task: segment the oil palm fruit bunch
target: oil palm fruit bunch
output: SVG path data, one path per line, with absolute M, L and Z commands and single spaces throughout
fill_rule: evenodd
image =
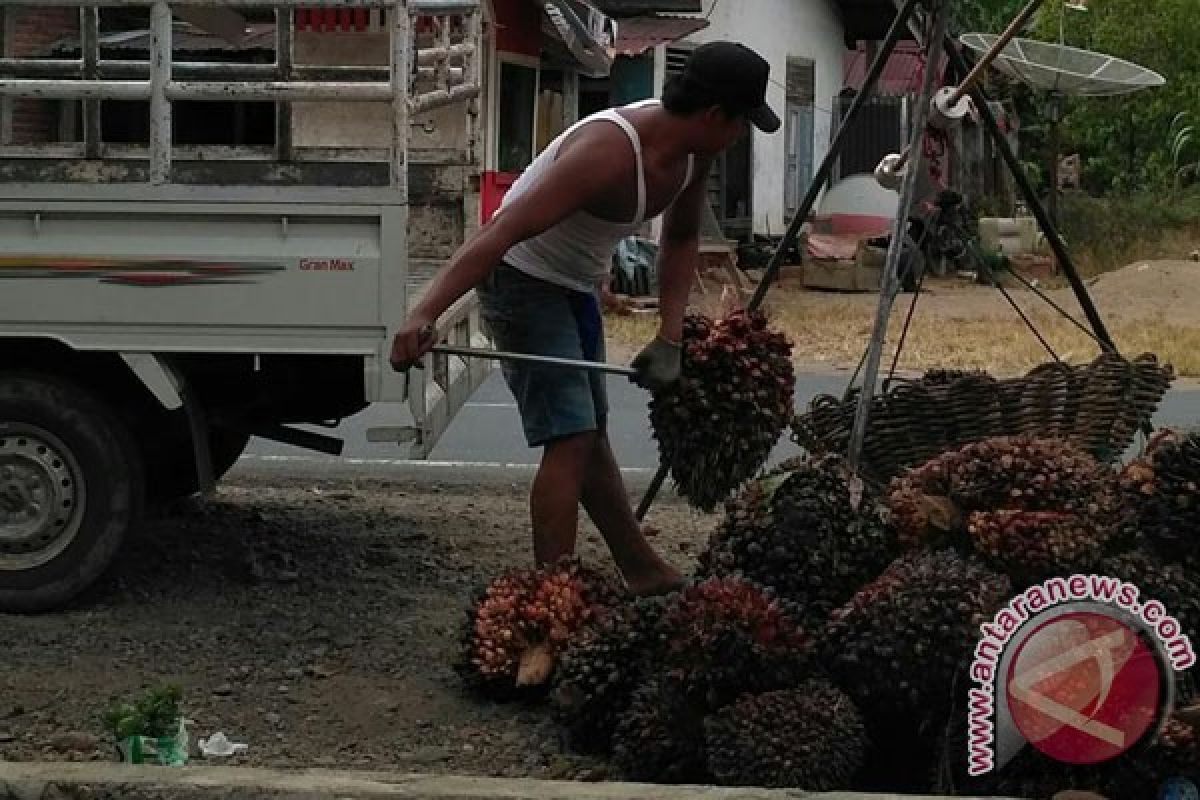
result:
M 1100 521 L 1093 516 L 1045 511 L 1004 510 L 972 513 L 967 522 L 968 532 L 975 547 L 993 567 L 1023 584 L 1034 583 L 1056 575 L 1092 570 L 1104 555 L 1104 547 L 1112 527 L 1110 521 Z
M 950 690 L 957 672 L 968 663 L 979 636 L 979 626 L 1009 599 L 1012 584 L 1006 576 L 992 571 L 975 558 L 950 549 L 912 551 L 899 557 L 874 581 L 862 588 L 849 602 L 832 613 L 817 646 L 820 662 L 862 709 L 886 719 L 900 718 L 915 725 L 942 714 L 953 701 Z
M 1178 560 L 1200 561 L 1200 433 L 1183 434 L 1168 430 L 1158 432 L 1147 449 L 1146 455 L 1131 464 L 1122 471 L 1121 482 L 1125 497 L 1133 510 L 1136 529 L 1164 554 Z
M 706 711 L 721 707 L 747 692 L 758 692 L 793 686 L 804 677 L 809 665 L 809 639 L 797 623 L 795 613 L 770 590 L 742 579 L 713 577 L 691 585 L 671 597 L 660 620 L 661 651 L 658 662 L 665 675 L 679 687 L 688 701 Z
M 1106 540 L 1115 533 L 1116 485 L 1113 474 L 1086 452 L 1064 440 L 1022 435 L 995 437 L 970 444 L 937 457 L 893 480 L 889 486 L 888 505 L 901 542 L 914 547 L 948 533 L 951 537 L 964 532 L 968 516 L 974 512 L 1007 511 L 1049 511 L 1074 515 L 1093 523 L 1096 536 Z
M 661 597 L 633 599 L 621 604 L 610 613 L 597 616 L 584 627 L 563 652 L 556 671 L 551 699 L 556 717 L 566 730 L 572 747 L 580 751 L 604 753 L 610 751 L 612 735 L 619 717 L 630 705 L 634 691 L 643 683 L 652 671 L 661 636 L 659 625 L 666 599 Z
M 791 344 L 785 335 L 770 330 L 763 313 L 738 310 L 718 320 L 691 313 L 684 319 L 681 379 L 671 386 L 655 393 L 650 402 L 650 418 L 664 464 L 668 466 L 677 490 L 692 506 L 709 513 L 715 509 L 738 487 L 760 469 L 791 418 L 795 377 L 791 356 Z
M 865 763 L 866 732 L 861 714 L 851 699 L 828 682 L 819 679 L 806 682 L 793 689 L 745 695 L 703 720 L 709 771 L 718 784 L 775 788 L 796 787 L 809 791 L 829 791 L 848 788 Z
M 578 560 L 567 558 L 554 565 L 533 569 L 513 569 L 499 576 L 481 591 L 468 611 L 463 633 L 463 647 L 456 668 L 468 686 L 498 701 L 544 692 L 561 653 L 585 624 L 606 613 L 616 602 L 617 590 L 607 578 L 585 567 Z
M 1187 566 L 1169 561 L 1153 550 L 1140 548 L 1128 552 L 1110 556 L 1100 562 L 1096 572 L 1130 583 L 1139 589 L 1141 603 L 1154 599 L 1162 603 L 1169 614 L 1177 618 L 1183 628 L 1183 632 L 1193 637 L 1200 629 L 1200 575 Z
M 705 783 L 712 779 L 707 769 L 703 723 L 706 709 L 698 707 L 687 698 L 678 682 L 658 672 L 635 690 L 629 707 L 620 714 L 612 737 L 613 747 L 612 761 L 628 780 L 665 784 L 682 783 Z
M 866 496 L 857 511 L 852 505 L 842 458 L 836 454 L 812 459 L 799 458 L 789 460 L 747 486 L 727 504 L 726 516 L 699 557 L 698 575 L 740 577 L 772 589 L 801 614 L 800 623 L 815 626 L 885 568 L 897 554 L 894 539 L 881 514 L 876 497 Z
M 932 790 L 940 793 L 1006 797 L 1051 798 L 1066 790 L 1087 791 L 1112 800 L 1158 800 L 1166 795 L 1160 793 L 1163 782 L 1175 776 L 1196 776 L 1200 767 L 1194 748 L 1195 735 L 1191 727 L 1171 719 L 1156 741 L 1139 746 L 1114 759 L 1090 765 L 1069 765 L 1045 755 L 1028 745 L 1005 765 L 982 776 L 972 777 L 967 774 L 966 711 L 953 719 L 950 747 L 942 773 L 934 782 Z

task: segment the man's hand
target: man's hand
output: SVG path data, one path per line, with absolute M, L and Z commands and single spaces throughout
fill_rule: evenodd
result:
M 412 315 L 397 332 L 393 342 L 390 360 L 393 369 L 398 372 L 406 372 L 414 366 L 419 366 L 419 359 L 435 345 L 434 322 L 419 315 Z
M 681 373 L 682 351 L 681 344 L 672 342 L 659 334 L 634 360 L 631 365 L 637 373 L 630 379 L 637 385 L 653 392 L 668 387 L 679 379 Z

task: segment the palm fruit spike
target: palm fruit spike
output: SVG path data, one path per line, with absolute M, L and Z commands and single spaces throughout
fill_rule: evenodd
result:
M 749 485 L 729 503 L 726 517 L 699 557 L 699 576 L 740 576 L 774 590 L 801 614 L 801 624 L 815 626 L 823 622 L 830 612 L 850 598 L 861 586 L 878 575 L 896 555 L 896 545 L 872 497 L 865 498 L 857 511 L 853 508 L 841 456 L 832 455 L 810 460 L 800 458 L 789 460 Z
M 635 691 L 630 706 L 620 714 L 613 736 L 613 762 L 628 780 L 667 784 L 674 783 L 704 783 L 709 780 L 704 749 L 703 712 L 686 699 L 675 681 L 659 675 L 653 677 Z
M 584 625 L 613 605 L 616 591 L 608 580 L 573 559 L 565 559 L 557 565 L 538 569 L 515 569 L 502 574 L 481 591 L 468 611 L 463 633 L 463 647 L 456 668 L 468 686 L 498 700 L 544 691 L 561 652 Z
M 706 718 L 704 722 L 706 747 L 709 770 L 718 784 L 775 788 L 796 787 L 819 792 L 847 789 L 865 763 L 866 733 L 861 715 L 849 697 L 825 681 L 812 680 L 793 689 L 743 696 L 735 703 Z
M 913 723 L 943 715 L 952 700 L 950 687 L 957 672 L 967 664 L 978 638 L 979 626 L 1008 600 L 1013 586 L 1007 577 L 991 571 L 972 557 L 963 557 L 951 549 L 906 553 L 891 564 L 882 574 L 831 615 L 818 644 L 820 661 L 861 708 L 884 717 L 903 718 Z
M 1056 575 L 1092 571 L 1103 556 L 1106 543 L 1113 530 L 1111 525 L 1083 515 L 1045 511 L 1007 511 L 975 512 L 968 518 L 968 531 L 976 548 L 983 554 L 992 566 L 1022 584 L 1031 584 Z
M 738 311 L 716 321 L 697 314 L 689 314 L 684 322 L 682 378 L 672 386 L 655 393 L 650 402 L 650 418 L 664 464 L 668 466 L 677 490 L 692 506 L 709 513 L 761 468 L 792 416 L 795 377 L 790 343 L 784 335 L 769 330 L 761 312 Z
M 1089 455 L 1066 441 L 1022 436 L 990 438 L 944 454 L 891 481 L 887 498 L 901 541 L 913 546 L 937 538 L 939 533 L 960 533 L 967 515 L 976 511 L 1023 510 L 1081 514 L 1112 526 L 1115 520 L 1116 496 L 1113 474 Z
M 743 693 L 765 691 L 792 686 L 806 671 L 808 664 L 808 639 L 796 622 L 796 615 L 769 590 L 737 578 L 710 578 L 686 588 L 670 598 L 660 624 L 663 650 L 660 663 L 666 675 L 680 686 L 688 700 L 707 711 L 731 702 Z
M 645 680 L 655 661 L 658 648 L 657 628 L 665 601 L 663 597 L 635 599 L 619 606 L 611 613 L 596 618 L 584 628 L 563 653 L 560 660 L 551 697 L 557 719 L 567 730 L 572 747 L 576 750 L 601 753 L 610 751 L 612 734 L 619 716 L 630 704 L 634 690 Z

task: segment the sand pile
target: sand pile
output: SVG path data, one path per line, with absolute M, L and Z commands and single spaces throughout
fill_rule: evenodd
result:
M 1145 261 L 1135 263 L 1089 281 L 1089 292 L 1104 319 L 1153 319 L 1161 316 L 1169 323 L 1183 325 L 1200 325 L 1200 263 L 1185 261 Z M 1056 300 L 1072 311 L 1077 307 L 1072 292 L 1068 289 L 1056 292 Z

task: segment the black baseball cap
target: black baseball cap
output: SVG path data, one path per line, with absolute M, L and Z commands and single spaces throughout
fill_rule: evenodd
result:
M 759 129 L 772 134 L 781 127 L 780 119 L 765 101 L 770 69 L 768 62 L 750 48 L 736 42 L 718 41 L 704 44 L 696 48 L 685 63 L 680 78 L 685 84 L 712 97 L 714 103 L 743 114 Z

